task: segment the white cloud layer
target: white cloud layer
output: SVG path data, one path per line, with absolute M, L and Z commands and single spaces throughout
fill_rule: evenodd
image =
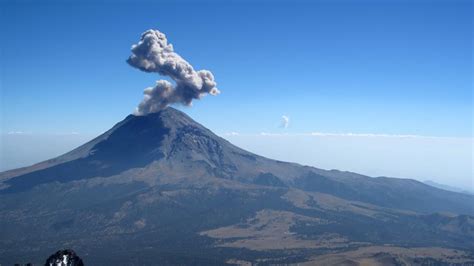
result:
M 11 131 L 6 134 L 11 135 L 20 135 L 25 133 L 21 131 L 20 131 Z
M 237 132 L 226 132 L 228 133 L 224 133 L 224 135 L 229 136 L 236 136 L 241 135 Z
M 435 139 L 462 139 L 464 138 L 452 137 L 426 136 L 422 135 L 404 134 L 390 134 L 368 133 L 333 133 L 321 132 L 299 133 L 289 133 L 267 132 L 261 132 L 257 134 L 236 134 L 234 135 L 257 136 L 289 136 L 287 137 L 296 136 L 323 137 L 361 137 L 368 138 L 414 138 Z M 233 135 L 229 133 L 223 134 L 227 136 Z

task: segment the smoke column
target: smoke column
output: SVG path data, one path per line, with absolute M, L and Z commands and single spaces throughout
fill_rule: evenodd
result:
M 151 72 L 170 77 L 176 83 L 173 84 L 165 80 L 159 80 L 154 87 L 149 87 L 144 90 L 144 98 L 135 111 L 135 115 L 145 115 L 149 113 L 157 112 L 174 103 L 179 103 L 185 105 L 191 105 L 194 99 L 198 99 L 207 94 L 216 95 L 220 93 L 216 86 L 213 74 L 207 70 L 203 70 L 195 71 L 191 64 L 190 64 L 174 51 L 173 45 L 169 43 L 165 35 L 157 30 L 148 30 L 142 34 L 140 41 L 132 46 L 131 50 L 132 54 L 127 61 L 130 65 L 145 72 Z

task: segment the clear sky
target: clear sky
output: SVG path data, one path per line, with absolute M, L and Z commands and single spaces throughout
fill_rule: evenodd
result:
M 217 133 L 259 134 L 263 132 L 293 134 L 316 132 L 385 134 L 390 135 L 413 135 L 462 138 L 472 138 L 472 61 L 473 1 L 257 1 L 167 1 L 4 1 L 0 3 L 1 49 L 1 133 L 27 132 L 33 134 L 61 134 L 73 132 L 94 135 L 101 133 L 133 111 L 142 98 L 143 89 L 152 85 L 160 76 L 139 71 L 129 66 L 125 61 L 130 54 L 130 46 L 138 41 L 140 33 L 153 27 L 165 33 L 177 52 L 198 69 L 212 70 L 222 93 L 216 97 L 210 96 L 194 103 L 194 107 L 181 109 Z M 288 128 L 280 125 L 283 114 L 289 118 Z M 463 174 L 472 179 L 472 168 Z

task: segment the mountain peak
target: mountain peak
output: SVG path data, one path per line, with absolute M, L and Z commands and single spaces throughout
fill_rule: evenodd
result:
M 3 185 L 8 187 L 2 192 L 14 192 L 27 190 L 41 184 L 53 182 L 66 182 L 97 177 L 107 177 L 119 174 L 129 169 L 144 168 L 157 161 L 166 161 L 167 165 L 175 169 L 180 169 L 197 164 L 207 167 L 220 169 L 221 174 L 230 168 L 235 169 L 235 167 L 229 167 L 232 163 L 229 158 L 238 153 L 246 153 L 213 133 L 192 119 L 184 113 L 171 107 L 158 112 L 140 116 L 130 115 L 106 132 L 89 142 L 66 154 L 31 167 L 31 171 L 19 169 L 19 174 L 5 172 L 0 179 L 7 179 Z
M 195 125 L 199 124 L 183 112 L 172 107 L 168 107 L 164 109 L 154 113 L 150 113 L 145 115 L 134 115 L 132 114 L 126 117 L 122 122 L 128 122 L 132 120 L 153 121 L 157 122 L 156 126 L 160 125 L 168 127 L 180 127 L 186 125 Z
M 201 182 L 228 182 L 223 180 L 247 184 L 280 187 L 294 187 L 306 190 L 330 193 L 346 199 L 364 201 L 389 207 L 396 206 L 413 210 L 459 210 L 465 213 L 473 213 L 472 207 L 448 200 L 438 206 L 433 206 L 429 200 L 419 199 L 416 192 L 409 197 L 398 191 L 405 187 L 416 188 L 421 191 L 430 191 L 432 198 L 438 198 L 442 192 L 449 198 L 448 192 L 435 190 L 416 181 L 384 178 L 370 178 L 365 176 L 335 171 L 329 171 L 268 159 L 238 148 L 201 125 L 179 110 L 169 107 L 161 111 L 142 116 L 130 115 L 103 134 L 70 152 L 58 157 L 33 166 L 6 172 L 0 174 L 0 194 L 28 191 L 41 185 L 52 183 L 67 183 L 74 181 L 85 183 L 96 178 L 102 178 L 98 183 L 127 179 L 123 182 L 145 182 L 149 184 L 167 184 Z M 454 196 L 457 200 L 463 196 Z M 420 201 L 415 206 L 413 201 Z

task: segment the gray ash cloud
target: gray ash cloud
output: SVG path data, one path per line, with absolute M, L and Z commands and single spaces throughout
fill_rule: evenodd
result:
M 174 84 L 166 80 L 158 80 L 155 86 L 144 90 L 144 98 L 137 108 L 134 114 L 143 115 L 159 111 L 171 104 L 177 103 L 185 105 L 191 105 L 194 99 L 198 99 L 207 94 L 216 95 L 220 93 L 216 86 L 213 74 L 207 70 L 194 70 L 193 66 L 175 52 L 172 44 L 168 43 L 166 35 L 157 30 L 148 30 L 143 33 L 139 42 L 133 45 L 131 50 L 132 54 L 127 61 L 130 65 L 145 72 L 157 73 L 170 78 L 176 83 Z

